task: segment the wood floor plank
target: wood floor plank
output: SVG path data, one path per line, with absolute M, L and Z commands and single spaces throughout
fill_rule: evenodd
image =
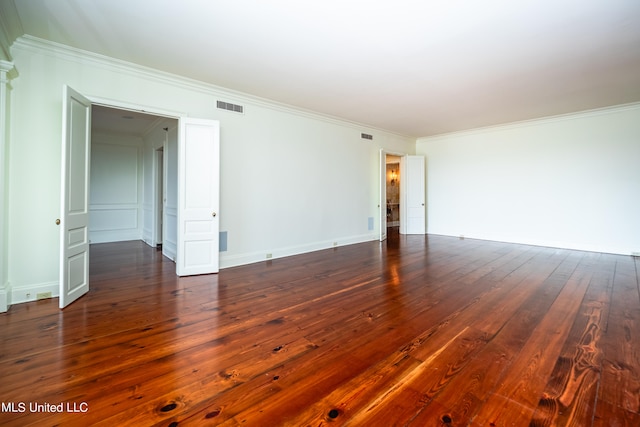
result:
M 360 333 L 358 335 L 361 341 L 348 340 L 341 334 L 334 333 L 341 330 L 337 325 L 331 327 L 331 334 L 336 336 L 332 339 L 327 338 L 321 339 L 317 337 L 313 338 L 313 342 L 335 342 L 335 345 L 339 345 L 346 351 L 345 344 L 355 350 L 349 352 L 353 358 L 355 351 L 362 352 L 361 343 L 371 342 L 371 338 Z M 256 409 L 255 405 L 249 405 L 245 413 L 236 416 L 241 418 L 243 423 L 247 422 L 258 425 L 275 421 L 275 415 L 265 415 L 265 411 L 261 408 Z M 414 329 L 404 329 L 401 331 L 394 326 L 394 329 L 387 332 L 384 341 L 386 345 L 380 348 L 388 354 L 389 349 L 406 341 L 406 336 L 412 336 Z M 297 386 L 304 388 L 312 387 L 317 391 L 319 388 L 318 384 L 326 380 L 329 374 L 319 371 L 310 375 L 305 373 L 304 376 L 306 381 L 300 381 L 296 384 L 288 386 L 290 388 Z M 367 316 L 362 316 L 358 310 L 356 314 L 350 318 L 340 320 L 339 324 L 343 326 L 351 322 L 360 323 L 363 319 L 367 320 L 364 324 L 370 331 L 374 319 Z M 367 348 L 368 354 L 359 356 L 371 362 L 376 354 L 382 351 L 376 346 Z M 217 404 L 226 408 L 234 406 L 237 411 L 238 405 L 233 405 L 223 400 Z M 421 316 L 432 316 L 429 312 L 429 307 L 422 306 Z M 228 416 L 232 413 L 230 409 L 225 409 L 224 414 L 219 415 L 220 420 Z M 288 372 L 280 376 L 285 378 L 294 377 L 293 372 Z M 459 300 L 461 295 L 455 294 L 448 296 L 454 300 Z M 289 402 L 284 402 L 277 405 L 281 409 L 286 406 Z M 507 263 L 511 262 L 511 258 L 507 258 L 502 261 Z M 516 260 L 516 265 L 521 265 L 524 261 Z M 404 318 L 404 322 L 411 320 L 410 316 Z M 256 419 L 250 417 L 259 417 L 264 415 L 264 419 Z M 437 307 L 446 306 L 448 304 L 438 304 Z M 383 319 L 376 315 L 375 321 Z M 451 282 L 443 282 L 451 284 L 456 281 L 452 279 Z M 433 332 L 427 332 L 426 335 L 433 335 Z M 513 271 L 513 267 L 507 270 L 509 272 Z M 346 329 L 355 329 L 355 327 L 350 327 Z M 402 331 L 409 331 L 408 335 Z M 364 362 L 361 366 L 368 366 Z M 406 312 L 407 307 L 403 306 Z M 374 334 L 379 333 L 374 330 Z M 292 411 L 282 411 L 287 413 Z M 315 379 L 316 375 L 320 378 Z M 282 383 L 287 380 L 281 380 Z
M 402 236 L 392 229 L 386 242 L 369 242 L 221 270 L 220 274 L 178 278 L 173 263 L 140 241 L 91 246 L 91 292 L 61 311 L 54 299 L 16 305 L 0 316 L 0 388 L 3 403 L 0 426 L 106 425 L 167 426 L 293 426 L 368 425 L 453 426 L 527 425 L 638 426 L 640 288 L 637 258 L 438 236 Z M 86 404 L 86 412 L 20 411 L 20 404 Z
M 490 333 L 491 339 L 485 348 L 479 352 L 469 364 L 465 371 L 452 380 L 451 385 L 434 398 L 432 402 L 426 402 L 424 408 L 412 421 L 412 425 L 431 425 L 440 422 L 444 416 L 456 425 L 467 425 L 471 422 L 480 403 L 487 399 L 490 394 L 501 380 L 505 370 L 519 353 L 536 326 L 543 317 L 554 299 L 548 298 L 540 298 L 539 294 L 555 288 L 559 290 L 576 267 L 580 260 L 579 256 L 558 258 L 556 263 L 545 262 L 545 268 L 531 269 L 530 262 L 516 274 L 511 274 L 505 278 L 501 286 L 497 286 L 486 302 L 487 307 L 475 313 L 470 312 L 473 319 L 491 318 L 489 325 L 495 325 L 495 317 L 503 320 L 497 327 L 488 327 L 482 322 L 476 321 L 475 326 Z M 502 304 L 514 305 L 508 310 L 511 316 L 487 316 L 484 314 L 497 305 L 500 300 Z M 445 413 L 434 409 L 439 407 L 448 408 Z M 538 255 L 547 258 L 548 254 L 542 253 Z
M 531 258 L 530 253 L 523 257 L 507 258 L 503 260 L 505 268 L 496 268 L 491 276 L 487 278 L 483 287 L 478 283 L 470 290 L 465 286 L 456 287 L 457 277 L 453 277 L 451 281 L 438 282 L 445 284 L 447 300 L 443 300 L 438 296 L 442 289 L 436 288 L 429 296 L 430 303 L 437 302 L 437 304 L 421 305 L 422 311 L 417 318 L 404 317 L 404 323 L 409 324 L 418 318 L 419 324 L 430 323 L 429 319 L 440 319 L 430 328 L 421 334 L 419 330 L 409 329 L 407 336 L 404 327 L 402 331 L 395 329 L 383 340 L 387 345 L 381 349 L 388 352 L 390 348 L 406 341 L 409 337 L 413 337 L 410 344 L 402 346 L 399 351 L 405 353 L 421 348 L 426 341 L 435 337 L 439 338 L 429 347 L 437 349 L 451 338 L 437 332 L 444 327 L 448 327 L 450 332 L 454 324 L 458 325 L 456 330 L 459 331 L 465 328 L 465 320 L 455 321 L 459 308 L 453 314 L 450 307 L 454 304 L 465 306 L 461 301 L 464 297 L 469 301 L 474 301 L 476 297 L 486 291 L 493 286 L 493 279 L 509 276 L 511 280 L 520 280 L 528 274 L 525 269 L 522 275 L 512 275 L 513 271 L 526 264 Z M 251 407 L 248 412 L 238 416 L 243 417 L 242 422 L 259 425 L 275 420 L 274 415 L 265 414 L 265 410 Z M 369 348 L 369 354 L 361 356 L 367 360 L 379 360 L 372 358 L 382 350 Z M 336 335 L 334 341 L 338 343 L 346 341 L 343 335 Z M 314 337 L 313 342 L 323 342 L 323 340 Z M 364 343 L 372 339 L 364 335 Z M 313 382 L 314 389 L 318 389 L 318 382 Z M 327 377 L 326 373 L 320 373 L 320 377 Z M 361 345 L 358 344 L 357 350 L 362 351 Z M 278 404 L 281 409 L 286 403 Z M 411 335 L 418 332 L 419 336 Z M 358 315 L 353 318 L 363 318 Z M 484 314 L 489 307 L 485 307 Z M 344 320 L 341 320 L 340 324 L 344 324 Z M 251 416 L 264 418 L 251 418 Z
M 640 312 L 638 278 L 634 259 L 629 257 L 616 257 L 612 296 L 606 335 L 602 338 L 603 348 L 602 379 L 599 391 L 599 400 L 607 403 L 606 407 L 619 407 L 621 410 L 636 414 L 640 414 Z
M 626 410 L 619 406 L 603 400 L 598 400 L 594 420 L 592 425 L 595 427 L 636 427 L 640 425 L 640 414 Z
M 422 407 L 443 389 L 447 387 L 455 376 L 465 368 L 471 358 L 486 345 L 488 338 L 486 334 L 472 328 L 465 328 L 456 335 L 448 342 L 439 347 L 437 351 L 433 351 L 417 366 L 404 377 L 399 377 L 391 387 L 381 390 L 378 395 L 363 409 L 351 415 L 346 425 L 373 425 L 377 423 L 381 425 L 404 425 L 415 417 Z
M 507 376 L 485 401 L 482 407 L 474 417 L 472 423 L 479 426 L 493 424 L 497 426 L 504 425 L 527 425 L 531 420 L 535 409 L 571 327 L 594 272 L 589 266 L 581 269 L 579 265 L 554 299 L 549 308 L 528 338 L 525 344 L 506 372 Z M 556 293 L 552 290 L 551 295 Z
M 607 325 L 614 269 L 614 264 L 597 260 L 594 269 L 594 273 L 574 324 L 541 398 L 531 423 L 535 425 L 573 425 L 577 426 L 590 424 L 594 415 L 602 361 L 602 345 L 600 340 Z

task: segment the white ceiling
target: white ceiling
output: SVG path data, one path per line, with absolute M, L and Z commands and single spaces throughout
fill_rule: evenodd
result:
M 124 110 L 98 105 L 92 105 L 92 119 L 91 123 L 93 132 L 126 134 L 141 137 L 158 127 L 165 127 L 169 125 L 171 119 L 168 118 L 135 111 Z
M 640 101 L 640 0 L 625 0 L 306 0 L 0 0 L 0 13 L 15 8 L 19 17 L 11 32 L 28 34 L 276 101 L 411 136 L 423 136 Z

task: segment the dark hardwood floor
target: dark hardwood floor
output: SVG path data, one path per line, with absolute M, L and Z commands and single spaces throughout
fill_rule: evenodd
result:
M 174 264 L 140 241 L 94 245 L 91 250 L 91 292 L 60 312 L 57 299 L 16 305 L 0 317 L 0 393 L 1 399 L 0 426 L 52 425 L 165 426 L 213 425 L 236 426 L 617 426 L 640 426 L 640 331 L 639 260 L 631 257 L 434 236 L 401 236 L 393 232 L 385 243 L 371 242 L 223 270 L 217 275 L 176 278 Z

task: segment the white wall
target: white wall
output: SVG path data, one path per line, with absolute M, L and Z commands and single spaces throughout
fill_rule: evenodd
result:
M 143 147 L 143 140 L 139 137 L 128 135 L 97 133 L 92 133 L 91 152 L 90 207 L 89 236 L 91 243 L 100 243 L 133 240 L 138 240 L 142 238 L 143 221 L 143 165 L 142 161 Z
M 427 191 L 428 233 L 549 246 L 625 254 L 640 251 L 640 105 L 626 106 L 421 139 L 417 143 L 416 152 L 427 157 Z
M 37 289 L 56 289 L 58 279 L 59 231 L 54 221 L 60 214 L 61 102 L 63 84 L 67 84 L 92 99 L 113 100 L 114 106 L 137 105 L 148 111 L 219 120 L 221 125 L 221 193 L 220 230 L 228 232 L 228 250 L 220 255 L 221 268 L 265 259 L 267 252 L 276 257 L 343 244 L 376 239 L 378 227 L 378 149 L 383 148 L 393 152 L 414 153 L 416 142 L 408 138 L 314 114 L 249 96 L 70 49 L 48 45 L 43 42 L 27 38 L 18 40 L 12 47 L 12 56 L 19 76 L 12 81 L 14 88 L 11 109 L 10 164 L 8 206 L 8 279 L 21 298 Z M 245 114 L 239 114 L 216 109 L 216 99 L 245 105 Z M 360 132 L 372 133 L 374 141 L 360 139 Z M 368 227 L 370 217 L 376 218 L 373 230 Z

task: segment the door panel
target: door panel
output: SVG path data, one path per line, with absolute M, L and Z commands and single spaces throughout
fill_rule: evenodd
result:
M 178 240 L 176 270 L 179 276 L 214 273 L 218 272 L 219 266 L 219 122 L 200 119 L 182 118 L 179 120 L 178 161 Z
M 62 309 L 89 291 L 89 240 L 88 236 L 89 216 L 90 139 L 91 131 L 91 102 L 78 92 L 64 85 L 63 96 L 63 118 L 61 196 L 60 240 L 60 288 L 59 305 Z
M 406 234 L 425 234 L 426 230 L 425 213 L 425 158 L 422 156 L 406 156 L 405 164 L 406 174 L 406 187 L 407 191 L 406 204 Z
M 163 188 L 164 192 L 163 199 L 163 242 L 162 251 L 163 255 L 172 260 L 175 261 L 177 257 L 177 223 L 178 201 L 178 126 L 169 127 L 163 149 L 164 175 L 164 179 Z

